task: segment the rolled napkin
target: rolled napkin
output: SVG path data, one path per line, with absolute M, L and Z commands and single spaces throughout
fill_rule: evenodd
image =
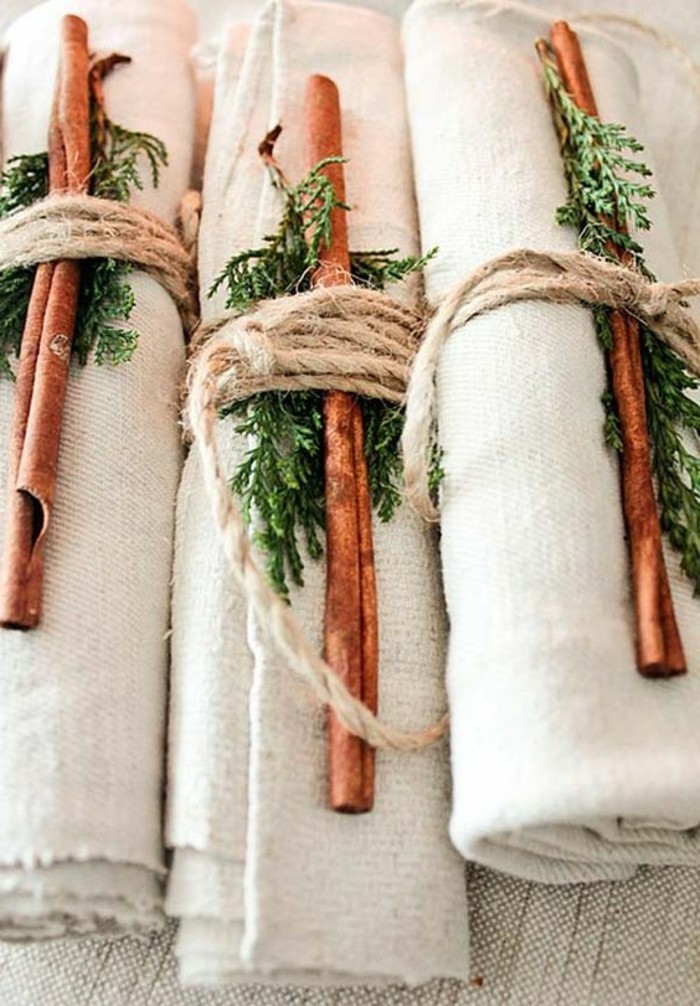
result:
M 187 461 L 178 503 L 174 597 L 168 839 L 175 852 L 167 908 L 182 920 L 176 949 L 184 982 L 291 981 L 300 984 L 410 981 L 467 974 L 467 920 L 463 869 L 447 838 L 448 765 L 445 745 L 411 755 L 378 754 L 374 811 L 354 818 L 328 810 L 326 714 L 278 658 L 261 625 L 250 614 L 227 566 L 207 499 L 195 445 Z M 272 125 L 284 124 L 275 155 L 293 182 L 305 175 L 303 101 L 308 75 L 328 74 L 338 83 L 342 108 L 351 248 L 362 250 L 396 247 L 411 254 L 417 243 L 398 31 L 394 23 L 366 10 L 309 2 L 271 4 L 264 9 L 247 39 L 235 28 L 221 51 L 203 193 L 204 208 L 200 238 L 200 281 L 204 320 L 222 312 L 222 296 L 209 300 L 203 295 L 233 253 L 255 246 L 277 227 L 282 206 L 258 156 L 257 146 Z M 435 719 L 442 706 L 445 627 L 434 536 L 404 505 L 389 524 L 374 525 L 380 632 L 380 711 L 385 718 L 414 729 Z M 325 568 L 305 557 L 305 587 L 291 590 L 292 608 L 319 652 L 322 646 Z M 249 446 L 226 419 L 218 424 L 218 439 L 230 474 Z
M 443 574 L 450 625 L 448 688 L 452 730 L 453 811 L 450 828 L 455 846 L 468 858 L 523 877 L 552 882 L 624 877 L 641 864 L 697 864 L 700 860 L 700 740 L 698 736 L 700 608 L 673 552 L 667 555 L 675 604 L 691 672 L 669 682 L 644 680 L 636 671 L 627 554 L 620 502 L 618 460 L 603 442 L 601 395 L 605 388 L 604 360 L 588 309 L 532 302 L 508 306 L 478 318 L 452 334 L 441 357 L 438 375 L 439 440 L 445 452 L 440 514 Z M 459 279 L 497 254 L 515 248 L 575 250 L 576 234 L 555 223 L 555 210 L 567 198 L 563 168 L 533 42 L 547 27 L 508 13 L 489 20 L 457 2 L 426 2 L 415 5 L 405 19 L 406 76 L 423 246 L 439 245 L 439 255 L 427 266 L 427 294 L 433 304 Z M 620 48 L 599 36 L 582 36 L 602 118 L 626 123 L 642 139 L 633 69 Z M 655 227 L 642 237 L 650 267 L 666 280 L 681 276 L 659 197 L 650 204 Z
M 129 278 L 136 300 L 130 322 L 141 335 L 133 360 L 120 366 L 74 365 L 70 375 L 60 454 L 57 498 L 47 547 L 43 623 L 29 634 L 0 630 L 0 937 L 18 939 L 143 930 L 162 920 L 163 841 L 161 817 L 171 563 L 174 504 L 181 463 L 176 394 L 184 366 L 184 337 L 176 305 L 154 279 L 136 272 Z M 109 117 L 128 128 L 153 133 L 167 145 L 168 163 L 155 190 L 145 165 L 142 190 L 131 200 L 173 223 L 188 182 L 193 134 L 193 106 L 188 60 L 195 29 L 193 15 L 180 0 L 123 0 L 117 11 L 95 0 L 63 0 L 42 5 L 15 22 L 8 34 L 4 68 L 2 126 L 5 157 L 45 151 L 56 71 L 60 18 L 70 11 L 88 22 L 91 49 L 129 54 L 133 63 L 119 68 L 104 82 Z M 7 380 L 0 387 L 0 538 L 4 532 L 8 442 L 13 389 Z

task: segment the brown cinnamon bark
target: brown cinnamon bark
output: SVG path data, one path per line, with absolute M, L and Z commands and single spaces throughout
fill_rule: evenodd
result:
M 372 527 L 372 504 L 364 445 L 362 414 L 359 404 L 355 401 L 353 412 L 353 446 L 358 516 L 358 540 L 360 563 L 361 623 L 362 660 L 361 698 L 370 711 L 376 714 L 378 709 L 379 643 L 378 606 Z M 370 810 L 374 797 L 375 763 L 375 748 L 363 743 L 364 801 Z
M 377 608 L 371 521 L 371 505 L 363 443 L 362 415 L 358 403 L 347 393 L 332 391 L 325 396 L 323 409 L 325 456 L 327 580 L 324 635 L 326 659 L 354 695 L 376 710 L 378 646 Z M 374 794 L 374 754 L 370 747 L 342 727 L 333 713 L 329 712 L 329 796 L 332 809 L 350 814 L 370 811 Z M 342 156 L 341 115 L 337 88 L 330 79 L 316 75 L 309 79 L 306 96 L 307 154 L 311 166 L 328 157 Z M 331 218 L 332 242 L 321 250 L 321 263 L 312 281 L 319 287 L 349 283 L 350 273 L 346 212 L 336 209 Z M 330 164 L 324 169 L 340 201 L 345 199 L 343 164 Z
M 10 492 L 5 546 L 0 584 L 0 626 L 27 630 L 37 625 L 41 614 L 41 591 L 44 539 L 54 500 L 61 427 L 79 291 L 80 265 L 73 261 L 62 261 L 37 268 L 20 353 L 10 444 Z M 88 88 L 89 64 L 87 26 L 80 18 L 70 15 L 62 19 L 60 65 L 49 134 L 49 192 L 85 192 L 90 171 L 89 93 Z
M 665 677 L 685 673 L 686 663 L 674 610 L 663 552 L 661 531 L 654 490 L 647 423 L 639 322 L 624 312 L 612 311 L 613 346 L 608 355 L 614 397 L 619 418 L 623 445 L 621 460 L 622 502 L 630 549 L 636 622 L 637 661 L 639 672 L 648 677 Z M 552 25 L 551 40 L 563 83 L 576 104 L 590 115 L 598 116 L 597 107 L 578 37 L 564 21 Z M 621 249 L 613 247 L 621 262 L 630 264 L 630 259 Z
M 37 624 L 40 612 L 42 573 L 41 550 L 33 551 L 34 529 L 34 507 L 30 498 L 16 490 L 16 485 L 31 400 L 34 373 L 43 323 L 54 271 L 52 263 L 38 265 L 35 275 L 28 312 L 24 327 L 14 396 L 9 449 L 9 473 L 5 541 L 0 582 L 0 623 L 3 627 L 27 629 Z

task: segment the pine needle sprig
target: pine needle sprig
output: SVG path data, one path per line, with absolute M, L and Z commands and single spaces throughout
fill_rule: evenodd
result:
M 315 392 L 284 393 L 270 392 L 229 406 L 220 414 L 236 416 L 236 432 L 250 438 L 251 447 L 231 480 L 232 491 L 241 498 L 244 517 L 249 523 L 255 512 L 259 525 L 255 532 L 255 540 L 265 555 L 268 577 L 280 594 L 287 597 L 287 575 L 294 583 L 302 584 L 303 561 L 298 538 L 303 535 L 308 555 L 316 560 L 323 554 L 322 533 L 325 525 L 323 490 L 324 481 L 322 443 L 322 394 Z
M 272 183 L 283 195 L 283 210 L 278 228 L 275 233 L 265 236 L 260 247 L 244 251 L 233 256 L 215 279 L 209 291 L 210 298 L 223 286 L 226 290 L 226 308 L 242 312 L 260 300 L 301 292 L 311 288 L 311 278 L 319 263 L 322 244 L 330 240 L 331 214 L 337 208 L 348 210 L 347 206 L 336 198 L 332 183 L 322 171 L 330 164 L 343 162 L 341 158 L 327 158 L 320 162 L 296 185 L 290 185 L 279 169 L 273 166 L 269 167 Z
M 101 197 L 127 203 L 134 188 L 143 191 L 144 185 L 140 171 L 140 165 L 144 159 L 148 167 L 151 185 L 156 189 L 160 179 L 160 170 L 168 164 L 167 150 L 162 140 L 148 133 L 129 130 L 105 117 L 99 146 L 93 141 L 92 193 Z
M 10 359 L 19 354 L 20 344 L 32 287 L 34 267 L 14 267 L 0 271 L 0 378 L 13 378 Z M 5 170 L 0 177 L 0 217 L 5 217 L 32 204 L 46 195 L 48 188 L 48 154 L 41 154 L 18 156 L 9 159 Z
M 85 365 L 92 351 L 97 364 L 118 364 L 130 360 L 138 344 L 138 332 L 127 324 L 136 302 L 128 278 L 133 268 L 128 262 L 107 258 L 85 260 L 81 267 L 81 280 L 73 350 L 79 362 Z M 153 186 L 157 186 L 161 168 L 167 164 L 167 152 L 162 141 L 147 133 L 129 130 L 111 121 L 93 93 L 91 104 L 91 151 L 93 162 L 89 190 L 92 195 L 126 203 L 134 188 L 143 189 L 139 166 L 145 158 Z M 6 269 L 0 272 L 0 377 L 14 378 L 10 359 L 19 355 L 22 333 L 29 303 L 35 268 Z M 0 218 L 25 207 L 48 195 L 48 154 L 23 155 L 10 159 L 5 170 L 0 176 Z
M 261 393 L 223 408 L 220 414 L 235 417 L 237 433 L 251 437 L 251 447 L 231 480 L 232 491 L 240 498 L 243 514 L 249 522 L 255 512 L 257 526 L 253 538 L 265 554 L 268 579 L 280 595 L 288 600 L 289 582 L 303 586 L 302 539 L 312 560 L 322 556 L 325 523 L 322 392 L 271 392 Z M 226 307 L 239 313 L 247 310 L 260 300 L 310 290 L 323 245 L 331 241 L 331 213 L 338 208 L 347 211 L 350 207 L 337 199 L 332 184 L 323 171 L 328 164 L 344 160 L 335 157 L 321 161 L 295 186 L 288 182 L 273 159 L 267 159 L 272 184 L 281 192 L 282 210 L 278 230 L 264 238 L 260 247 L 234 255 L 216 278 L 209 292 L 210 297 L 222 287 L 226 292 Z M 378 400 L 360 397 L 364 428 L 364 445 L 372 503 L 380 520 L 390 521 L 400 501 L 402 410 Z M 392 249 L 351 255 L 352 280 L 375 290 L 421 269 L 430 256 L 398 258 Z
M 0 217 L 5 217 L 14 212 L 27 207 L 45 196 L 47 192 L 48 166 L 48 154 L 44 153 L 16 156 L 9 159 L 5 170 L 0 177 Z
M 137 348 L 139 333 L 128 324 L 135 304 L 135 296 L 127 279 L 134 269 L 130 263 L 112 258 L 87 260 L 82 269 L 75 337 L 73 349 L 78 361 L 84 365 L 93 351 L 95 363 L 117 365 L 129 361 Z M 89 192 L 97 197 L 127 203 L 134 189 L 143 190 L 144 186 L 139 167 L 145 160 L 154 189 L 159 185 L 161 167 L 167 166 L 167 149 L 162 141 L 148 133 L 130 130 L 112 121 L 105 111 L 101 85 L 101 75 L 98 71 L 92 78 L 93 87 L 91 99 L 91 144 L 92 166 Z M 105 70 L 128 59 L 116 56 L 105 58 Z
M 423 256 L 419 258 L 411 257 L 399 257 L 399 249 L 395 248 L 371 252 L 351 252 L 351 272 L 355 283 L 369 288 L 380 289 L 392 283 L 399 282 L 411 273 L 424 268 L 437 252 L 436 248 L 431 249 Z
M 559 75 L 553 53 L 545 46 L 539 45 L 545 84 L 552 105 L 569 189 L 568 201 L 557 212 L 558 223 L 577 229 L 580 249 L 617 263 L 616 249 L 621 249 L 629 255 L 630 264 L 652 282 L 655 278 L 644 261 L 643 247 L 626 230 L 644 231 L 651 227 L 646 205 L 655 193 L 647 181 L 652 171 L 637 157 L 644 148 L 622 125 L 605 123 L 581 110 L 569 96 Z M 682 570 L 700 594 L 700 459 L 690 445 L 697 446 L 700 433 L 700 402 L 695 398 L 700 382 L 688 372 L 682 359 L 642 324 L 640 331 L 648 429 L 661 525 L 673 548 L 680 553 Z M 611 391 L 603 394 L 605 440 L 615 450 L 622 450 L 619 421 Z M 608 310 L 598 306 L 593 309 L 597 332 L 603 346 L 609 350 L 613 338 Z

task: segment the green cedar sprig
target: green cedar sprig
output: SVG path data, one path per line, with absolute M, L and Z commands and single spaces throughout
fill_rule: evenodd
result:
M 19 355 L 21 338 L 30 298 L 34 273 L 34 268 L 11 268 L 0 271 L 0 377 L 14 379 L 10 361 L 11 357 Z M 48 154 L 42 153 L 11 158 L 0 178 L 0 218 L 30 205 L 44 196 L 48 187 Z
M 264 392 L 226 406 L 220 414 L 235 416 L 237 433 L 251 436 L 251 447 L 231 480 L 231 489 L 239 498 L 247 521 L 255 513 L 259 524 L 254 539 L 266 556 L 268 579 L 281 596 L 288 599 L 288 581 L 303 586 L 303 561 L 300 549 L 302 535 L 310 558 L 317 559 L 322 555 L 325 520 L 322 424 L 323 392 Z M 226 307 L 238 312 L 246 311 L 259 300 L 310 290 L 313 273 L 318 265 L 322 245 L 331 242 L 331 211 L 351 208 L 338 200 L 323 168 L 342 159 L 330 158 L 319 162 L 297 185 L 291 185 L 271 158 L 267 160 L 272 183 L 282 193 L 283 205 L 279 227 L 256 248 L 232 256 L 208 291 L 211 297 L 221 286 L 227 291 Z M 364 445 L 373 505 L 381 521 L 390 521 L 400 500 L 402 410 L 376 399 L 360 398 L 364 427 Z M 432 255 L 398 258 L 396 249 L 351 254 L 351 272 L 355 282 L 378 290 L 421 269 Z
M 576 228 L 581 250 L 618 262 L 614 248 L 625 250 L 634 266 L 650 280 L 655 278 L 644 262 L 643 247 L 626 230 L 644 231 L 651 227 L 646 204 L 655 194 L 648 181 L 651 171 L 637 156 L 644 148 L 622 125 L 604 122 L 583 112 L 569 96 L 559 75 L 554 56 L 547 46 L 540 43 L 537 48 L 542 62 L 545 84 L 553 109 L 569 191 L 567 202 L 557 211 L 558 223 Z M 697 379 L 688 372 L 682 359 L 643 324 L 640 330 L 648 428 L 661 525 L 681 557 L 681 568 L 700 594 L 700 459 L 695 452 L 700 432 L 700 404 L 692 395 L 700 385 Z M 622 450 L 619 422 L 612 393 L 608 390 L 603 396 L 605 440 L 613 449 Z M 594 316 L 598 335 L 604 347 L 609 349 L 613 338 L 608 309 L 595 307 Z
M 81 265 L 81 280 L 73 351 L 81 364 L 85 364 L 92 350 L 97 364 L 118 364 L 130 360 L 138 343 L 138 332 L 127 325 L 134 306 L 134 294 L 127 280 L 132 268 L 129 263 L 107 258 L 87 260 Z M 93 164 L 90 181 L 90 193 L 96 196 L 126 202 L 134 188 L 144 188 L 137 168 L 141 159 L 147 159 L 153 185 L 158 186 L 160 168 L 167 164 L 167 153 L 163 142 L 147 133 L 128 130 L 108 118 L 93 96 L 91 103 L 91 151 Z M 30 298 L 35 268 L 8 268 L 0 273 L 0 376 L 12 378 L 11 358 L 19 355 L 22 333 Z M 46 196 L 48 192 L 48 154 L 42 154 L 12 157 L 0 177 L 0 217 L 4 217 Z

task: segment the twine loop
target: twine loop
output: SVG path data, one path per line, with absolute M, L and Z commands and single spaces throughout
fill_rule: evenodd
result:
M 330 706 L 347 729 L 374 746 L 406 751 L 419 749 L 435 742 L 447 731 L 447 717 L 422 731 L 410 734 L 383 723 L 349 692 L 334 670 L 315 653 L 293 611 L 274 591 L 255 559 L 245 522 L 232 496 L 222 465 L 216 439 L 217 414 L 222 405 L 267 390 L 339 389 L 400 404 L 405 394 L 409 369 L 421 327 L 421 318 L 380 292 L 349 286 L 329 287 L 263 302 L 248 315 L 228 315 L 199 329 L 194 340 L 196 351 L 188 382 L 187 422 L 198 446 L 206 490 L 229 563 L 255 613 L 283 659 L 308 683 L 320 701 Z
M 431 496 L 428 479 L 433 449 L 436 442 L 437 404 L 436 375 L 442 348 L 451 334 L 476 316 L 516 302 L 543 300 L 551 303 L 597 305 L 626 310 L 681 356 L 690 371 L 700 375 L 700 327 L 683 302 L 686 298 L 700 294 L 700 279 L 689 279 L 674 283 L 650 282 L 640 273 L 625 266 L 579 252 L 543 252 L 525 249 L 507 252 L 480 266 L 461 280 L 442 298 L 428 326 L 414 361 L 406 401 L 406 415 L 402 443 L 407 497 L 416 510 L 428 520 L 437 520 L 437 510 Z
M 351 285 L 315 289 L 311 291 L 264 301 L 249 313 L 226 315 L 196 329 L 192 345 L 200 358 L 191 372 L 195 381 L 199 373 L 206 372 L 214 382 L 216 405 L 229 403 L 266 391 L 340 390 L 397 404 L 403 403 L 410 367 L 422 328 L 422 318 L 381 292 Z
M 0 220 L 0 270 L 68 259 L 110 258 L 128 262 L 154 277 L 172 297 L 181 315 L 185 330 L 188 334 L 194 329 L 197 319 L 196 276 L 193 253 L 196 242 L 197 197 L 187 194 L 182 206 L 183 240 L 174 228 L 149 211 L 127 204 L 83 194 L 58 194 L 49 196 Z
M 399 403 L 404 400 L 406 376 L 421 327 L 419 318 L 380 293 L 351 287 L 334 287 L 264 302 L 248 315 L 227 316 L 201 328 L 194 339 L 197 347 L 188 382 L 187 420 L 199 450 L 205 486 L 229 564 L 267 634 L 289 667 L 308 683 L 321 702 L 330 705 L 344 726 L 373 746 L 405 751 L 420 749 L 438 740 L 447 730 L 447 716 L 421 732 L 409 733 L 383 723 L 349 692 L 332 668 L 314 652 L 291 608 L 279 598 L 256 562 L 244 519 L 234 501 L 220 459 L 216 438 L 218 409 L 227 402 L 268 390 L 340 389 Z M 700 293 L 700 278 L 671 284 L 651 283 L 634 270 L 577 252 L 542 252 L 526 249 L 505 253 L 474 270 L 444 296 L 428 325 L 413 362 L 406 397 L 406 421 L 403 438 L 407 494 L 420 513 L 434 520 L 436 515 L 428 487 L 428 474 L 436 431 L 436 373 L 441 350 L 452 333 L 474 317 L 512 303 L 537 300 L 625 308 L 678 352 L 695 374 L 700 373 L 700 329 L 682 302 L 684 298 Z

